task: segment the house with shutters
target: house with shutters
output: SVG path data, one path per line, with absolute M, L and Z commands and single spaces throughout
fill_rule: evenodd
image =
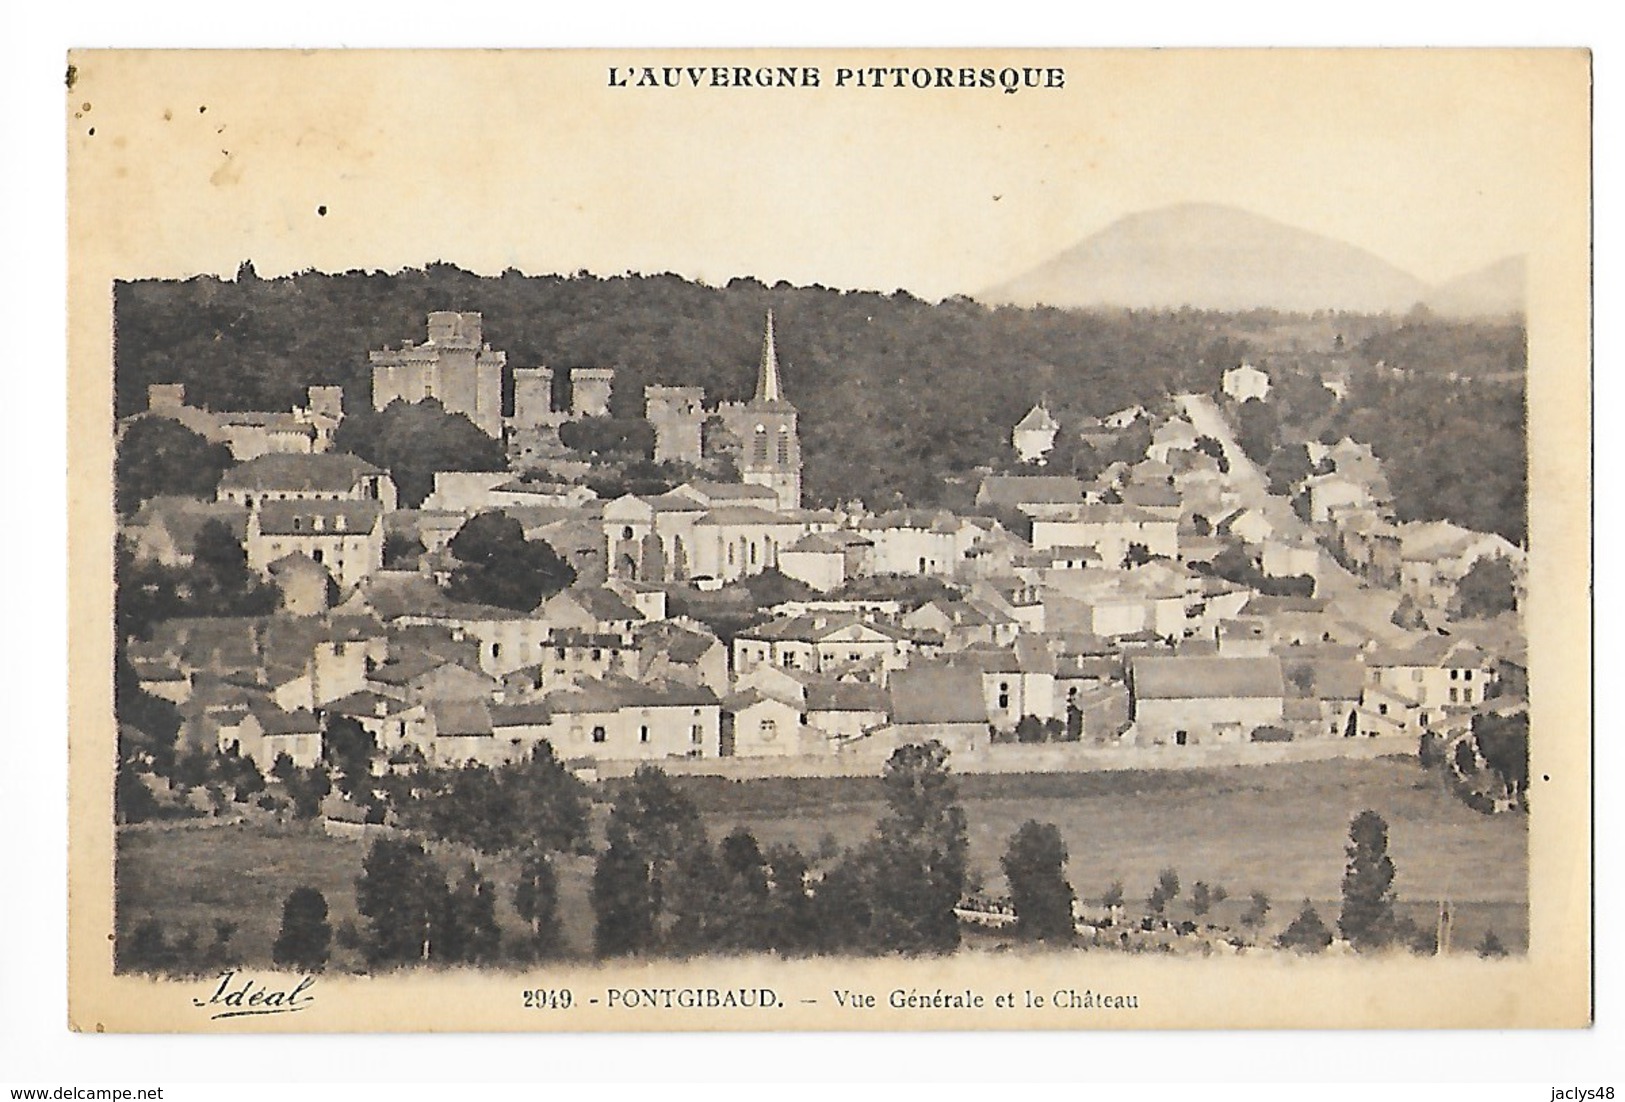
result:
M 565 760 L 628 761 L 657 761 L 670 758 L 716 757 L 720 755 L 721 702 L 709 689 L 675 682 L 640 681 L 614 676 L 549 693 L 541 702 L 550 713 L 550 740 L 556 753 Z
M 1422 726 L 1430 726 L 1440 713 L 1470 709 L 1492 696 L 1496 662 L 1475 646 L 1438 635 L 1427 635 L 1408 648 L 1375 647 L 1365 655 L 1368 683 L 1415 703 L 1426 718 L 1420 721 Z
M 301 499 L 265 501 L 250 511 L 245 527 L 244 547 L 250 568 L 270 578 L 272 563 L 298 553 L 324 568 L 343 591 L 357 587 L 366 577 L 382 568 L 384 539 L 381 503 L 371 500 L 325 500 Z
M 1286 691 L 1281 662 L 1276 656 L 1240 657 L 1144 654 L 1130 657 L 1129 666 L 1133 721 L 1130 737 L 1135 745 L 1180 745 L 1236 744 L 1249 741 L 1257 728 L 1283 725 Z
M 1142 547 L 1150 555 L 1177 558 L 1179 554 L 1178 517 L 1160 516 L 1135 506 L 1123 504 L 1081 505 L 1057 515 L 1034 519 L 1032 542 L 1034 550 L 1043 551 L 1053 547 L 1088 548 L 1098 554 L 1106 568 L 1116 568 L 1123 564 L 1132 546 Z
M 393 511 L 397 506 L 396 486 L 389 473 L 353 455 L 330 452 L 323 454 L 268 454 L 239 464 L 225 471 L 217 487 L 216 500 L 234 502 L 251 510 L 267 502 L 282 501 L 375 501 L 383 512 Z
M 738 631 L 733 642 L 733 669 L 736 679 L 762 665 L 834 675 L 855 670 L 870 679 L 883 682 L 885 671 L 902 667 L 911 648 L 910 635 L 902 628 L 850 614 L 838 615 L 812 614 L 805 616 L 772 620 Z

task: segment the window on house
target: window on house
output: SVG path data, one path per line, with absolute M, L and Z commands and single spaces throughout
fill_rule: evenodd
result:
M 701 724 L 692 724 L 690 730 L 691 743 L 695 745 L 700 745 L 703 741 L 703 729 Z
M 1450 679 L 1454 681 L 1459 679 L 1460 671 L 1456 669 L 1452 669 L 1450 672 Z
M 602 657 L 602 649 L 596 648 L 591 651 L 591 659 L 595 662 L 601 661 Z
M 562 647 L 558 647 L 556 650 L 556 659 L 562 661 L 566 659 L 566 648 Z
M 1430 724 L 1430 713 L 1426 712 L 1419 713 L 1419 724 L 1423 727 L 1428 727 Z
M 604 743 L 607 739 L 607 731 L 602 725 L 593 727 L 592 734 L 592 741 L 595 743 Z
M 634 529 L 630 526 L 623 527 L 623 539 L 629 540 L 634 538 Z
M 650 739 L 650 730 L 649 726 L 645 724 L 640 726 L 639 737 L 641 743 L 648 743 Z
M 767 742 L 772 741 L 776 738 L 777 732 L 776 721 L 769 718 L 765 718 L 760 721 L 759 728 L 759 734 L 762 741 Z
M 1378 710 L 1380 715 L 1384 716 L 1388 716 L 1388 706 L 1385 702 L 1378 705 Z
M 998 707 L 1002 710 L 1007 710 L 1010 705 L 1010 691 L 1008 682 L 999 682 Z
M 324 559 L 324 551 L 318 547 L 317 549 L 313 549 L 312 554 L 313 561 L 319 564 L 323 563 Z
M 500 643 L 494 643 L 491 644 L 491 655 L 493 659 L 500 658 L 502 651 L 502 647 Z
M 1459 702 L 1459 690 L 1455 687 L 1451 687 L 1449 690 L 1449 698 L 1452 703 Z
M 1472 681 L 1474 670 L 1468 669 L 1463 671 L 1463 680 Z

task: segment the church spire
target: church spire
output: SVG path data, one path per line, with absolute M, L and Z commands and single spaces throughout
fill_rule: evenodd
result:
M 759 368 L 758 383 L 755 399 L 758 402 L 777 402 L 781 400 L 779 375 L 774 336 L 773 314 L 770 308 L 767 314 L 764 340 Z

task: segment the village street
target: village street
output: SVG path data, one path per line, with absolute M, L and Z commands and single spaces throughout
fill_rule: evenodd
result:
M 1209 395 L 1186 393 L 1176 399 L 1197 433 L 1219 440 L 1229 465 L 1225 484 L 1239 496 L 1241 507 L 1259 509 L 1285 539 L 1314 543 L 1319 549 L 1320 566 L 1315 595 L 1334 603 L 1343 616 L 1370 629 L 1374 637 L 1383 638 L 1396 631 L 1389 619 L 1398 602 L 1397 594 L 1370 587 L 1339 564 L 1326 549 L 1318 544 L 1314 530 L 1294 512 L 1289 501 L 1270 492 L 1267 477 L 1239 446 L 1228 419 Z

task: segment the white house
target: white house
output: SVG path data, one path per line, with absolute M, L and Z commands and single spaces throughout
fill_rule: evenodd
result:
M 1046 455 L 1053 449 L 1055 438 L 1061 427 L 1042 403 L 1038 403 L 1016 425 L 1012 432 L 1012 443 L 1022 463 L 1041 463 Z
M 1225 394 L 1237 403 L 1244 402 L 1251 399 L 1266 400 L 1270 389 L 1270 379 L 1266 373 L 1249 364 L 1244 363 L 1239 366 L 1226 371 L 1223 376 L 1222 388 Z

